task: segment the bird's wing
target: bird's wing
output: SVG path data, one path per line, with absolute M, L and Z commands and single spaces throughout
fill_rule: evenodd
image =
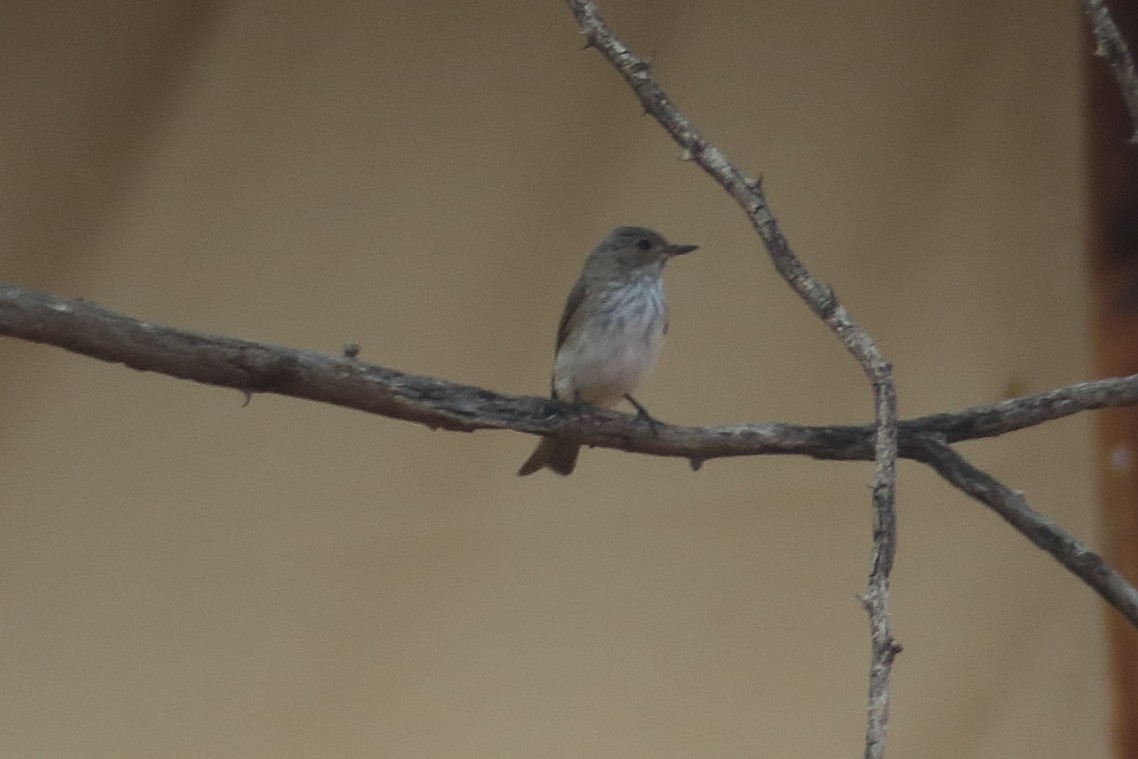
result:
M 580 318 L 580 306 L 584 300 L 586 293 L 586 287 L 583 279 L 579 279 L 569 293 L 558 327 L 555 351 L 555 356 L 559 353 L 570 332 L 577 328 Z M 551 377 L 551 396 L 556 399 L 557 395 L 553 385 L 555 378 Z
M 568 296 L 558 329 L 555 353 L 559 352 L 570 332 L 575 329 L 579 320 L 579 308 L 585 298 L 586 288 L 583 280 L 578 280 Z

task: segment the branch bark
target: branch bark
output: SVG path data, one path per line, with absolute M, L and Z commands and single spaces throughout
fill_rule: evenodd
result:
M 452 431 L 509 430 L 531 434 L 568 436 L 589 446 L 703 461 L 737 456 L 801 455 L 823 460 L 872 460 L 874 424 L 815 426 L 786 423 L 758 423 L 695 427 L 661 423 L 655 436 L 629 414 L 588 407 L 579 409 L 548 398 L 508 395 L 465 384 L 406 373 L 347 357 L 186 330 L 142 321 L 87 301 L 40 293 L 14 285 L 0 283 L 0 335 L 62 348 L 74 353 L 134 368 L 251 394 L 266 393 L 311 400 Z M 934 438 L 949 443 L 996 437 L 1090 410 L 1138 405 L 1138 375 L 1085 382 L 1032 395 L 899 421 L 899 456 L 923 461 L 914 444 L 921 438 Z

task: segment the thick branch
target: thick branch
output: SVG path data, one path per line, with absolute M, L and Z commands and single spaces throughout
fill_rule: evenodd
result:
M 317 401 L 448 430 L 507 429 L 531 434 L 568 436 L 590 446 L 704 461 L 725 457 L 767 455 L 803 455 L 826 460 L 872 460 L 874 425 L 813 426 L 776 423 L 689 427 L 661 424 L 655 436 L 630 415 L 588 407 L 568 413 L 569 407 L 547 398 L 503 395 L 486 389 L 402 372 L 344 357 L 173 328 L 141 321 L 83 300 L 62 298 L 0 283 L 0 335 L 57 346 L 76 353 L 138 369 L 252 393 L 268 393 Z M 910 442 L 922 436 L 939 436 L 950 443 L 1002 435 L 1088 410 L 1138 405 L 1138 375 L 1080 383 L 1034 395 L 900 421 L 899 438 L 902 457 L 914 458 Z
M 1133 143 L 1138 142 L 1138 75 L 1128 47 L 1119 30 L 1102 0 L 1082 0 L 1082 6 L 1096 42 L 1096 55 L 1103 58 L 1107 61 L 1128 109 L 1131 121 L 1132 135 L 1129 141 Z
M 798 454 L 827 459 L 862 460 L 872 458 L 871 427 L 815 427 L 787 424 L 754 424 L 703 428 L 660 425 L 655 436 L 630 415 L 590 407 L 578 408 L 545 398 L 509 396 L 476 387 L 397 371 L 351 358 L 190 331 L 141 321 L 85 301 L 34 292 L 17 286 L 0 284 L 0 335 L 47 344 L 106 361 L 248 393 L 268 393 L 318 401 L 449 430 L 508 429 L 535 434 L 559 434 L 593 446 L 702 460 L 731 456 L 766 454 Z

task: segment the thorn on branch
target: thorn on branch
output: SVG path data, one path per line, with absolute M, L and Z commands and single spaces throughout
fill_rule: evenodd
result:
M 651 81 L 653 76 L 653 58 L 650 56 L 646 58 L 640 58 L 630 53 L 629 56 L 629 63 L 627 67 L 627 74 L 630 79 L 635 79 L 634 89 L 639 87 L 639 86 Z
M 245 389 L 241 391 L 244 397 L 243 402 L 241 407 L 244 408 L 248 407 L 250 405 L 253 394 L 251 390 Z
M 689 461 L 690 466 L 693 472 L 697 472 L 701 470 L 704 460 L 699 458 L 693 457 Z
M 818 297 L 819 314 L 827 321 L 833 316 L 838 304 L 838 299 L 832 287 L 827 284 L 819 282 L 817 291 Z
M 356 343 L 346 343 L 342 349 L 342 354 L 344 358 L 355 359 L 359 356 L 360 350 L 360 345 Z

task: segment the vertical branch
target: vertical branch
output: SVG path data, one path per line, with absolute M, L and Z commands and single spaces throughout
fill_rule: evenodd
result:
M 873 546 L 867 591 L 864 598 L 871 629 L 871 663 L 869 681 L 865 757 L 876 759 L 883 756 L 889 707 L 889 679 L 892 663 L 900 648 L 892 636 L 889 607 L 889 583 L 895 551 L 896 532 L 895 495 L 897 443 L 897 403 L 891 368 L 867 333 L 852 318 L 828 286 L 813 277 L 793 251 L 778 226 L 758 179 L 748 177 L 697 131 L 691 121 L 680 112 L 653 77 L 649 63 L 638 56 L 616 36 L 599 13 L 593 0 L 566 0 L 589 47 L 596 47 L 635 92 L 645 112 L 651 114 L 680 147 L 682 157 L 695 163 L 708 174 L 741 206 L 765 247 L 778 273 L 812 310 L 829 327 L 858 362 L 873 387 L 876 429 L 873 498 Z
M 892 664 L 902 647 L 892 636 L 889 605 L 890 578 L 896 550 L 896 527 L 895 494 L 897 448 L 897 402 L 889 365 L 882 363 L 880 379 L 874 382 L 876 401 L 875 467 L 873 491 L 873 542 L 871 564 L 866 593 L 863 600 L 869 619 L 871 643 L 871 660 L 868 685 L 865 759 L 880 759 L 884 753 L 890 699 L 889 680 Z

